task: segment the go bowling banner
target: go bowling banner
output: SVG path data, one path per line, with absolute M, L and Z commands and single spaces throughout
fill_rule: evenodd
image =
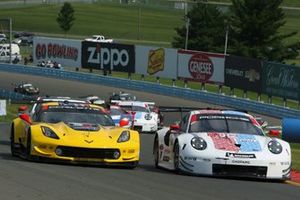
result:
M 178 79 L 193 81 L 205 83 L 210 83 L 224 85 L 224 75 L 225 57 L 223 54 L 219 54 L 187 50 L 178 50 Z
M 49 60 L 54 61 L 59 63 L 64 67 L 81 67 L 81 41 L 79 40 L 63 39 L 58 38 L 38 37 L 34 37 L 33 42 L 33 63 L 37 65 L 39 62 L 43 61 L 47 62 Z

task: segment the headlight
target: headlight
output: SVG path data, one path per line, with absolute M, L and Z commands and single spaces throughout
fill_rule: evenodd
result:
M 130 138 L 130 132 L 128 131 L 123 131 L 119 137 L 117 141 L 119 143 L 128 141 Z
M 42 126 L 41 128 L 43 133 L 46 137 L 49 137 L 55 139 L 59 139 L 59 138 L 54 131 L 47 127 Z
M 277 141 L 276 140 L 272 140 L 268 143 L 268 147 L 269 151 L 273 153 L 274 154 L 280 154 L 282 152 L 282 148 L 281 144 Z
M 151 120 L 152 118 L 153 117 L 149 114 L 147 114 L 143 117 L 147 120 Z
M 191 139 L 191 143 L 192 147 L 198 150 L 202 150 L 206 149 L 207 145 L 206 141 L 202 138 L 200 137 L 195 137 Z

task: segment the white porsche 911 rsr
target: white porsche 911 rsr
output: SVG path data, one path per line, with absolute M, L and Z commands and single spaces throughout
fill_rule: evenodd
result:
M 203 109 L 191 111 L 183 117 L 179 124 L 170 125 L 170 128 L 164 128 L 158 131 L 155 137 L 153 149 L 155 163 L 156 167 L 164 168 L 181 172 L 199 175 L 203 175 L 243 177 L 286 180 L 290 177 L 291 157 L 291 151 L 289 143 L 277 138 L 272 138 L 265 135 L 259 124 L 254 117 L 246 113 L 232 110 Z
M 119 106 L 128 112 L 132 114 L 134 119 L 133 126 L 134 129 L 140 132 L 150 132 L 150 133 L 154 132 L 158 130 L 158 122 L 159 124 L 158 114 L 154 112 L 151 112 L 149 107 L 147 103 L 138 101 L 122 101 L 117 104 Z

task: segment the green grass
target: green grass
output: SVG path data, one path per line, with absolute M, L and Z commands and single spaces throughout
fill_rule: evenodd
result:
M 71 3 L 74 8 L 76 20 L 67 37 L 82 39 L 93 34 L 102 34 L 120 41 L 130 43 L 138 43 L 163 46 L 170 47 L 176 32 L 173 28 L 183 26 L 183 10 L 177 10 L 170 7 L 165 7 L 149 5 L 141 5 L 140 32 L 138 32 L 139 13 L 139 9 L 137 5 L 122 5 L 114 3 L 99 3 L 91 4 Z M 56 18 L 62 4 L 52 4 L 50 5 L 33 5 L 21 8 L 1 9 L 0 18 L 4 18 L 11 17 L 13 21 L 13 30 L 26 30 L 45 34 L 50 36 L 65 37 L 64 33 L 59 29 Z M 300 29 L 300 25 L 299 21 L 300 15 L 300 10 L 285 10 L 287 24 L 282 28 L 282 32 L 296 31 Z M 300 41 L 300 32 L 289 40 L 292 41 Z
M 0 116 L 0 122 L 10 122 L 15 118 L 17 117 L 18 109 L 20 105 L 25 105 L 23 104 L 9 104 L 7 100 L 7 115 L 5 116 Z

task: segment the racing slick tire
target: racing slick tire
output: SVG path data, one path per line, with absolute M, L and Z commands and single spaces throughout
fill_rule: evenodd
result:
M 31 132 L 29 129 L 27 137 L 27 142 L 25 150 L 25 158 L 28 160 L 32 160 L 31 149 Z
M 11 153 L 12 156 L 16 157 L 17 156 L 14 140 L 15 136 L 14 135 L 14 124 L 12 124 L 11 129 L 10 141 Z
M 153 153 L 154 157 L 154 163 L 156 168 L 159 168 L 158 164 L 159 158 L 159 149 L 158 138 L 156 134 L 154 141 Z
M 180 149 L 179 144 L 177 140 L 174 145 L 174 150 L 173 148 L 174 154 L 174 159 L 173 157 L 174 165 L 174 169 L 176 173 L 180 174 L 181 172 L 180 168 L 179 167 L 179 161 L 180 163 L 179 158 L 180 160 L 179 155 L 180 157 L 179 152 Z

